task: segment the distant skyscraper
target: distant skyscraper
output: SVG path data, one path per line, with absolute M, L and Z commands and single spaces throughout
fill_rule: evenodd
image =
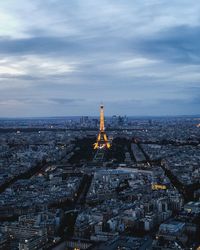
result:
M 100 129 L 99 134 L 98 134 L 96 143 L 94 145 L 94 149 L 97 149 L 110 148 L 110 144 L 108 140 L 107 136 L 105 132 L 104 119 L 104 107 L 102 104 L 100 107 Z

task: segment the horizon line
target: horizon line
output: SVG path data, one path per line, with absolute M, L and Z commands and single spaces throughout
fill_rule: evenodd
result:
M 99 117 L 99 115 L 64 115 L 66 116 L 62 115 L 64 116 L 16 116 L 0 117 L 1 120 L 6 119 L 41 119 L 41 118 L 45 119 L 54 118 L 54 119 L 59 118 L 66 118 L 73 117 L 71 118 L 86 117 L 84 116 L 91 117 Z M 118 115 L 105 115 L 105 117 L 109 117 L 110 118 L 114 116 L 118 116 L 125 117 L 123 116 L 134 118 L 134 117 L 139 118 L 145 118 L 147 117 L 158 118 L 177 117 L 190 117 L 199 118 L 200 116 L 200 114 L 186 114 L 168 115 L 125 115 L 127 114 L 122 115 L 116 114 Z

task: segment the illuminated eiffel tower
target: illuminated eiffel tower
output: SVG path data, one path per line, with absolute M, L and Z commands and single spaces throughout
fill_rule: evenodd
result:
M 96 143 L 94 143 L 94 149 L 103 149 L 107 148 L 107 149 L 111 147 L 111 146 L 108 140 L 107 136 L 105 132 L 104 121 L 104 107 L 102 104 L 100 107 L 100 130 L 98 134 Z

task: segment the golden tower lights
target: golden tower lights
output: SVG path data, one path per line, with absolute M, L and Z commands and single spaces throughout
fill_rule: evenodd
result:
M 111 146 L 108 140 L 107 136 L 105 132 L 104 121 L 104 108 L 102 104 L 100 107 L 100 130 L 98 134 L 96 143 L 94 143 L 94 149 L 100 149 L 107 148 L 107 149 L 111 147 Z

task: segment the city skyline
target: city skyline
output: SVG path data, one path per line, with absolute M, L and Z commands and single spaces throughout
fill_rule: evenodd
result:
M 199 56 L 200 47 L 198 42 L 200 26 L 200 4 L 195 1 L 177 0 L 172 2 L 155 0 L 145 1 L 122 1 L 104 0 L 100 2 L 96 1 L 47 1 L 39 0 L 35 1 L 25 0 L 16 1 L 8 0 L 0 3 L 0 113 L 0 117 L 49 117 L 56 116 L 85 115 L 98 116 L 98 107 L 102 100 L 106 108 L 106 116 L 116 115 L 141 116 L 184 115 L 198 115 L 200 106 L 199 65 Z

